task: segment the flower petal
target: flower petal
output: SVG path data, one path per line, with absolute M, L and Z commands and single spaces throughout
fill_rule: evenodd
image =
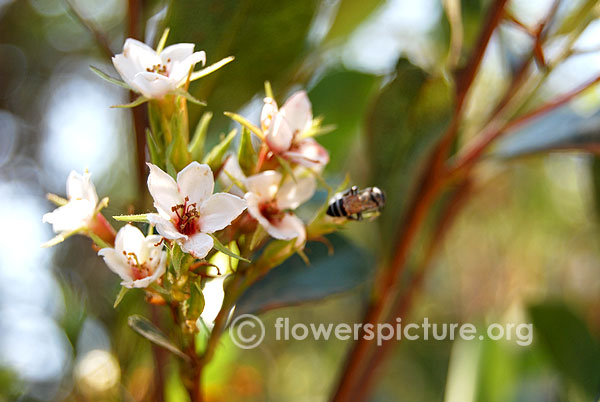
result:
M 248 212 L 253 218 L 257 220 L 260 225 L 267 229 L 272 225 L 267 218 L 263 215 L 260 210 L 259 205 L 261 201 L 256 194 L 250 192 L 245 194 L 245 198 L 247 202 L 247 208 Z
M 95 187 L 91 180 L 91 174 L 87 172 L 81 175 L 75 171 L 71 171 L 67 179 L 67 185 L 66 190 L 68 199 L 84 199 L 89 201 L 95 206 L 98 202 L 98 198 Z
M 226 227 L 246 209 L 247 205 L 245 200 L 234 195 L 225 193 L 216 193 L 209 197 L 202 205 L 200 209 L 200 227 L 202 232 L 207 233 L 212 233 Z
M 166 76 L 153 72 L 142 71 L 136 74 L 132 83 L 132 87 L 147 98 L 158 99 L 162 99 L 163 97 L 177 88 L 177 83 Z
M 293 162 L 314 170 L 319 173 L 320 173 L 329 161 L 329 154 L 325 148 L 312 138 L 306 138 L 297 142 L 295 146 L 292 147 L 292 150 L 283 153 L 283 157 Z
M 199 206 L 213 193 L 214 183 L 213 173 L 208 165 L 199 163 L 195 161 L 192 162 L 177 174 L 177 183 L 181 197 L 189 197 L 189 203 L 195 203 Z
M 154 49 L 144 43 L 129 37 L 125 42 L 122 55 L 131 61 L 137 72 L 146 71 L 146 68 L 151 68 L 156 65 L 161 64 L 162 60 L 156 53 Z
M 177 184 L 174 179 L 155 165 L 147 163 L 150 169 L 150 171 L 147 182 L 149 191 L 154 200 L 155 207 L 169 216 L 173 215 L 171 208 L 176 205 L 183 204 L 183 199 L 178 190 Z
M 289 126 L 287 120 L 281 112 L 275 115 L 269 126 L 265 136 L 266 141 L 271 150 L 275 153 L 280 153 L 286 151 L 291 147 L 294 136 L 294 132 Z
M 166 65 L 166 64 L 176 62 L 180 62 L 182 61 L 193 53 L 195 45 L 192 43 L 178 43 L 165 47 L 159 55 L 162 60 L 162 63 Z
M 206 55 L 204 51 L 200 51 L 194 53 L 187 57 L 183 61 L 172 63 L 171 69 L 169 73 L 169 77 L 180 86 L 184 84 L 187 80 L 188 76 L 193 68 L 198 62 L 204 64 L 206 59 Z
M 260 119 L 261 123 L 261 127 L 263 131 L 267 131 L 271 124 L 274 117 L 278 113 L 278 108 L 275 100 L 267 96 L 264 100 L 264 105 L 262 109 Z
M 296 238 L 296 247 L 300 247 L 305 242 L 306 236 L 306 230 L 303 222 L 296 215 L 289 213 L 284 216 L 277 224 L 271 224 L 265 228 L 272 237 L 283 240 L 290 240 Z
M 130 87 L 134 88 L 134 79 L 136 74 L 140 72 L 139 67 L 130 59 L 126 57 L 122 54 L 118 54 L 112 57 L 112 61 L 115 68 L 119 74 L 123 79 Z
M 145 237 L 141 231 L 141 230 L 131 224 L 127 224 L 120 229 L 117 234 L 115 241 L 115 250 L 119 253 L 134 253 L 136 257 L 140 257 L 144 243 Z
M 294 135 L 302 132 L 310 127 L 312 123 L 312 107 L 306 92 L 302 90 L 297 92 L 290 96 L 280 110 L 280 114 L 284 116 L 290 129 Z
M 278 191 L 276 196 L 277 204 L 280 209 L 295 209 L 300 205 L 311 198 L 314 194 L 316 190 L 316 180 L 314 176 L 306 176 L 302 177 L 298 177 L 296 182 L 290 177 L 286 178 Z
M 248 177 L 245 181 L 245 184 L 248 191 L 257 195 L 259 200 L 264 201 L 272 200 L 277 192 L 282 177 L 281 173 L 271 170 Z
M 77 199 L 68 202 L 68 203 L 54 210 L 53 212 L 44 214 L 42 218 L 43 222 L 52 224 L 54 233 L 58 233 L 69 232 L 86 227 L 94 215 L 96 205 L 85 199 Z
M 102 248 L 98 253 L 104 260 L 109 269 L 121 277 L 125 281 L 130 281 L 133 279 L 131 273 L 131 269 L 125 257 L 121 253 L 116 250 L 112 248 Z
M 204 233 L 197 233 L 191 236 L 186 240 L 180 240 L 181 249 L 185 252 L 190 254 L 196 258 L 200 259 L 204 258 L 213 247 L 214 243 L 212 237 Z
M 170 220 L 166 219 L 158 214 L 147 214 L 147 218 L 150 224 L 154 225 L 161 236 L 167 239 L 175 240 L 180 239 L 186 239 L 187 236 L 179 232 Z

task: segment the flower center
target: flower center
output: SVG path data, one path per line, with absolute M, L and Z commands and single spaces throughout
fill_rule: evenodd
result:
M 178 229 L 180 233 L 187 235 L 192 235 L 199 230 L 198 219 L 200 215 L 196 207 L 196 203 L 192 203 L 188 204 L 189 200 L 189 197 L 185 197 L 183 204 L 179 204 L 170 208 L 176 215 L 173 222 Z
M 126 251 L 123 251 L 123 254 L 126 258 L 129 265 L 131 269 L 133 280 L 137 280 L 145 278 L 151 275 L 152 273 L 149 267 L 145 263 L 140 265 L 138 258 L 136 254 L 132 252 L 127 253 Z
M 259 205 L 259 210 L 262 215 L 272 224 L 278 224 L 282 220 L 285 215 L 285 212 L 281 211 L 274 200 L 270 201 L 264 202 Z
M 147 72 L 153 72 L 168 77 L 169 75 L 166 64 L 157 64 L 147 68 L 146 69 Z M 168 58 L 167 62 L 169 63 L 172 60 Z

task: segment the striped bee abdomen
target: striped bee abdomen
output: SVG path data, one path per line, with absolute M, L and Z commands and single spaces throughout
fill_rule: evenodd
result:
M 327 209 L 326 214 L 333 217 L 344 217 L 348 216 L 348 214 L 345 209 L 343 204 L 344 198 L 340 198 L 330 203 Z

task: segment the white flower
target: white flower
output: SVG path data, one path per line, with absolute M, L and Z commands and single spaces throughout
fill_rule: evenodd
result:
M 133 89 L 147 98 L 159 99 L 183 85 L 186 81 L 191 69 L 200 62 L 204 65 L 206 58 L 204 51 L 194 52 L 194 44 L 186 43 L 175 44 L 167 47 L 157 54 L 155 50 L 143 43 L 134 39 L 128 38 L 124 44 L 123 53 L 115 55 L 112 60 L 115 67 L 125 82 Z
M 245 195 L 248 205 L 248 211 L 272 237 L 284 240 L 297 239 L 295 244 L 298 248 L 303 244 L 306 238 L 306 231 L 303 222 L 291 211 L 312 197 L 316 189 L 316 179 L 312 176 L 297 177 L 297 183 L 289 176 L 281 183 L 282 179 L 281 173 L 274 171 L 266 171 L 246 178 L 245 183 L 248 191 Z
M 103 248 L 97 253 L 102 257 L 109 268 L 114 272 L 120 276 L 122 280 L 121 285 L 128 288 L 145 288 L 162 276 L 166 269 L 167 255 L 162 246 L 161 241 L 161 236 L 156 235 L 146 236 L 136 227 L 128 224 L 119 230 L 116 237 L 114 248 Z
M 313 119 L 311 103 L 305 91 L 298 91 L 289 98 L 279 110 L 273 99 L 267 97 L 261 115 L 261 126 L 265 134 L 265 140 L 272 152 L 278 154 L 291 161 L 312 169 L 319 171 L 329 162 L 329 153 L 312 138 L 303 136 L 311 128 Z
M 82 175 L 72 170 L 68 177 L 66 187 L 68 202 L 64 205 L 54 210 L 53 212 L 44 214 L 42 220 L 44 222 L 52 224 L 54 233 L 65 234 L 81 229 L 87 228 L 96 215 L 97 211 L 98 197 L 94 186 L 91 180 L 91 174 L 86 172 Z
M 229 193 L 242 197 L 244 197 L 245 192 L 236 185 L 232 179 L 236 180 L 240 183 L 243 183 L 246 177 L 241 168 L 238 161 L 237 155 L 231 153 L 227 158 L 218 176 L 218 180 L 224 189 L 228 189 Z
M 246 209 L 246 201 L 231 194 L 221 193 L 212 194 L 214 186 L 213 173 L 208 165 L 192 162 L 177 174 L 177 182 L 170 176 L 155 165 L 148 163 L 150 170 L 148 181 L 148 187 L 158 214 L 147 214 L 149 222 L 155 225 L 159 233 L 164 237 L 179 243 L 183 251 L 192 255 L 197 258 L 204 258 L 213 247 L 213 238 L 206 233 L 213 233 L 226 227 Z

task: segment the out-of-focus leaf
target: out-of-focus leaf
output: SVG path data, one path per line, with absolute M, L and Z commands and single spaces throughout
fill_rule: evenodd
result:
M 568 378 L 580 387 L 589 396 L 589 400 L 597 396 L 600 389 L 600 346 L 597 340 L 592 337 L 584 321 L 567 306 L 559 302 L 548 303 L 532 306 L 528 309 L 535 329 L 535 339 L 541 342 L 546 351 L 550 355 L 558 369 Z
M 491 153 L 491 157 L 512 158 L 553 151 L 578 151 L 600 153 L 600 114 L 590 117 L 579 115 L 569 107 L 565 106 L 548 115 L 533 122 L 499 142 L 495 150 Z
M 188 150 L 191 155 L 192 160 L 199 161 L 203 157 L 204 151 L 204 147 L 209 124 L 212 117 L 212 112 L 205 112 L 202 116 L 197 126 L 192 140 L 189 146 L 188 145 Z
M 328 237 L 334 248 L 334 254 L 329 256 L 327 247 L 321 243 L 309 243 L 305 250 L 312 264 L 307 266 L 299 256 L 293 256 L 267 274 L 253 285 L 243 294 L 236 307 L 235 314 L 254 313 L 262 312 L 276 308 L 318 300 L 334 294 L 352 289 L 362 284 L 368 283 L 375 269 L 373 261 L 367 253 L 353 245 L 340 236 Z
M 313 111 L 316 115 L 324 116 L 323 125 L 333 124 L 336 128 L 333 132 L 319 137 L 317 141 L 323 145 L 330 153 L 329 167 L 332 171 L 342 168 L 343 163 L 347 161 L 349 148 L 357 141 L 358 132 L 363 125 L 367 107 L 372 97 L 374 91 L 380 82 L 380 77 L 355 71 L 337 70 L 326 74 L 311 90 L 309 94 L 313 107 Z
M 203 163 L 208 164 L 213 172 L 217 172 L 223 163 L 223 159 L 233 140 L 237 133 L 237 129 L 234 129 L 218 144 L 210 151 L 208 155 L 204 158 Z
M 133 101 L 129 103 L 125 104 L 113 105 L 109 107 L 113 108 L 133 108 L 138 106 L 149 101 L 149 99 L 143 96 L 140 96 Z
M 343 39 L 351 33 L 385 1 L 381 0 L 363 0 L 359 1 L 353 0 L 342 0 L 339 5 L 335 18 L 326 37 L 325 41 L 339 40 Z
M 279 0 L 208 0 L 201 2 L 190 0 L 179 0 L 171 2 L 165 25 L 171 28 L 170 43 L 187 42 L 196 43 L 199 48 L 206 51 L 209 64 L 231 55 L 235 57 L 235 61 L 227 66 L 203 78 L 189 89 L 197 98 L 206 100 L 211 111 L 237 110 L 261 90 L 264 81 L 271 80 L 275 88 L 284 88 L 306 50 L 306 43 L 305 39 L 320 2 L 316 0 L 286 2 L 284 8 Z M 215 128 L 222 129 L 227 120 L 221 116 L 215 113 Z M 191 112 L 191 121 L 196 120 Z
M 147 319 L 139 315 L 133 315 L 128 318 L 128 325 L 136 332 L 150 341 L 166 349 L 185 360 L 189 360 L 189 357 L 180 350 L 151 322 Z
M 400 60 L 397 67 L 395 79 L 385 87 L 372 107 L 368 120 L 367 141 L 370 162 L 372 170 L 369 185 L 378 185 L 386 191 L 388 207 L 384 209 L 378 221 L 381 227 L 382 237 L 387 238 L 395 232 L 404 212 L 407 202 L 422 171 L 424 164 L 430 155 L 434 145 L 446 128 L 450 120 L 453 108 L 451 87 L 442 79 L 431 77 L 424 71 L 404 60 Z

